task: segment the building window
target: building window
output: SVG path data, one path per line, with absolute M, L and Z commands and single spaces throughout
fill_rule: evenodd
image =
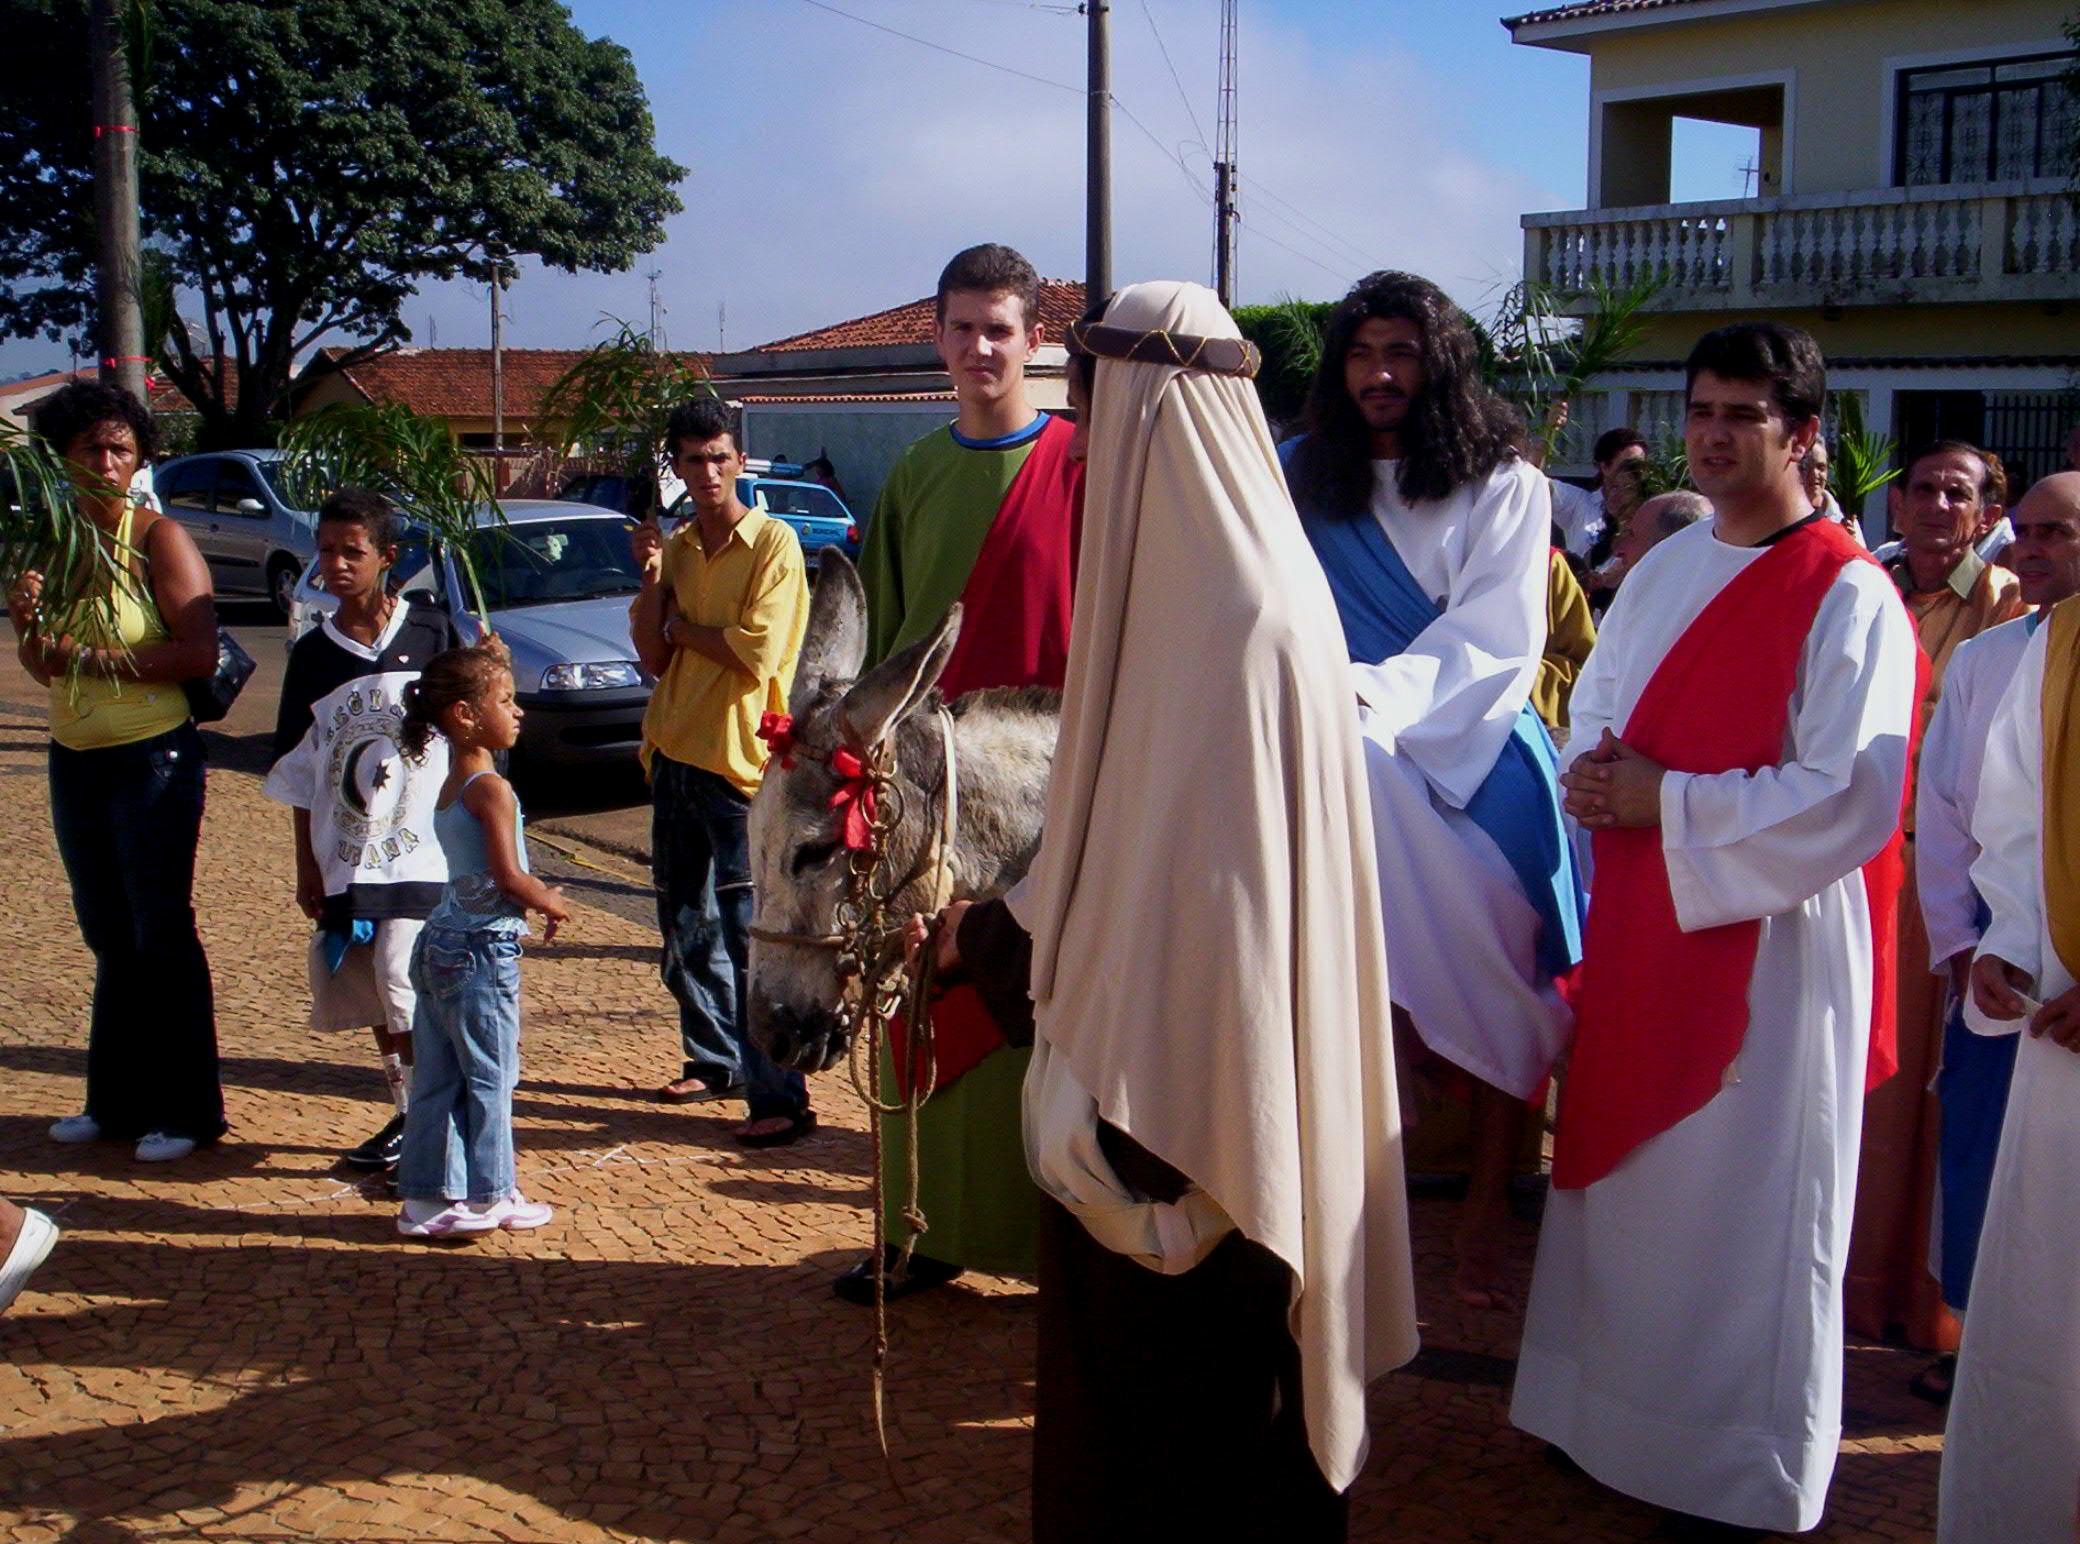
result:
M 2075 129 L 2076 104 L 2063 79 L 2080 55 L 2064 53 L 1969 65 L 1941 66 L 1900 72 L 1896 180 L 1902 186 L 1954 185 L 2063 176 Z

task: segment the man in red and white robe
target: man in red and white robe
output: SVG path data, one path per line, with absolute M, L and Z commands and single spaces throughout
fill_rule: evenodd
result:
M 1912 628 L 1890 579 L 1803 496 L 1797 465 L 1818 432 L 1825 365 L 1806 333 L 1762 322 L 1710 333 L 1690 356 L 1686 438 L 1693 476 L 1716 516 L 1660 543 L 1627 579 L 1575 692 L 1567 807 L 1593 835 L 1595 858 L 1576 1034 L 1560 1110 L 1554 1174 L 1530 1299 L 1511 1417 L 1610 1486 L 1679 1513 L 1748 1529 L 1796 1531 L 1818 1523 L 1840 1438 L 1843 1264 L 1853 1209 L 1863 1093 L 1892 1067 L 1871 1026 L 1889 1026 L 1890 934 L 1899 877 L 1899 830 L 1920 669 Z

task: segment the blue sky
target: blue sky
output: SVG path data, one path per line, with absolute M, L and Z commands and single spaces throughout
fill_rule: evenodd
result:
M 673 347 L 740 348 L 928 294 L 943 259 L 974 240 L 1010 241 L 1049 276 L 1082 276 L 1082 96 L 1084 21 L 1067 5 L 1020 0 L 828 0 L 571 0 L 576 25 L 629 46 L 651 99 L 661 149 L 691 169 L 665 243 L 627 274 L 566 276 L 529 267 L 509 295 L 509 345 L 570 348 L 595 340 L 606 314 L 644 322 L 653 271 Z M 1333 296 L 1375 266 L 1424 271 L 1476 310 L 1517 277 L 1522 211 L 1579 207 L 1584 198 L 1588 73 L 1583 57 L 1514 46 L 1485 0 L 1242 0 L 1237 109 L 1243 224 L 1237 253 L 1240 300 Z M 1214 132 L 1219 0 L 1114 0 L 1115 281 L 1211 275 L 1210 140 Z M 481 347 L 488 342 L 488 301 L 480 288 L 432 285 L 405 310 L 417 343 Z M 1735 196 L 1744 144 L 1720 130 L 1679 140 L 1678 197 Z M 41 341 L 0 344 L 0 374 L 64 365 L 64 350 Z M 1017 70 L 1020 76 L 962 60 L 835 13 L 839 10 Z

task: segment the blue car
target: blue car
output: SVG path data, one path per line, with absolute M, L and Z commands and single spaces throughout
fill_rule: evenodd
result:
M 813 568 L 816 557 L 826 546 L 838 547 L 850 559 L 857 561 L 861 544 L 860 528 L 842 499 L 831 489 L 819 483 L 767 476 L 747 475 L 737 479 L 737 494 L 741 503 L 762 510 L 794 530 Z
M 861 542 L 860 527 L 843 499 L 824 484 L 793 477 L 801 469 L 787 464 L 759 462 L 737 479 L 736 490 L 740 502 L 780 520 L 796 533 L 812 570 L 817 556 L 826 545 L 840 548 L 850 559 L 857 560 Z M 578 474 L 564 481 L 559 497 L 621 511 L 630 495 L 629 478 L 618 474 Z M 670 477 L 662 491 L 666 504 L 663 521 L 667 531 L 688 512 L 683 484 Z

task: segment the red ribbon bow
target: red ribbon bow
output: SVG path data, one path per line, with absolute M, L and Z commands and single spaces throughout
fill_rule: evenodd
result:
M 768 745 L 770 754 L 779 758 L 783 769 L 792 769 L 794 764 L 791 753 L 795 745 L 792 716 L 786 713 L 766 712 L 762 717 L 757 733 L 758 737 Z
M 876 807 L 874 783 L 863 756 L 852 750 L 840 746 L 832 752 L 829 764 L 832 770 L 845 780 L 829 799 L 829 807 L 840 812 L 840 841 L 848 851 L 865 851 L 873 848 Z

